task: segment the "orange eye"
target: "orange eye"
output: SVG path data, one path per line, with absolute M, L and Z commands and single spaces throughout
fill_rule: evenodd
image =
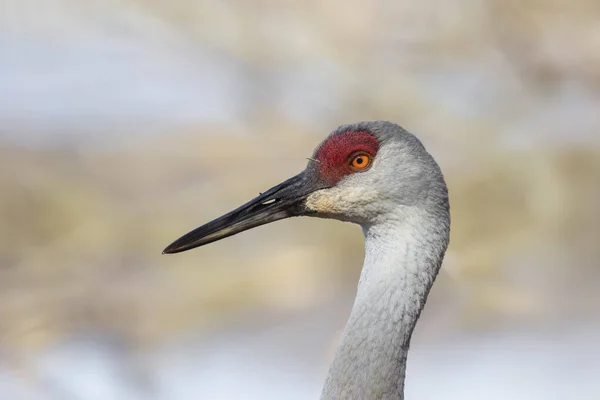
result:
M 371 156 L 365 153 L 360 153 L 351 157 L 350 161 L 350 165 L 353 169 L 358 171 L 363 170 L 370 166 L 371 162 Z

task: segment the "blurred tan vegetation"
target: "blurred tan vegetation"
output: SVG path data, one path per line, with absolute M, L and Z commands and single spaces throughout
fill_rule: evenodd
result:
M 583 122 L 547 101 L 573 82 L 586 90 L 583 101 L 592 106 L 600 104 L 600 3 L 593 1 L 452 1 L 441 3 L 346 1 L 274 1 L 200 2 L 188 0 L 121 1 L 110 2 L 112 8 L 147 13 L 196 46 L 214 48 L 242 60 L 250 78 L 268 87 L 271 76 L 290 68 L 336 64 L 334 71 L 350 76 L 348 85 L 333 85 L 341 100 L 329 118 L 308 125 L 288 115 L 277 97 L 246 95 L 248 135 L 239 135 L 232 126 L 206 124 L 110 146 L 77 144 L 48 147 L 23 146 L 6 139 L 0 145 L 0 348 L 39 348 L 73 332 L 100 331 L 117 334 L 140 346 L 192 329 L 209 328 L 228 319 L 261 308 L 283 311 L 313 306 L 352 291 L 362 262 L 362 237 L 359 228 L 329 221 L 300 219 L 272 224 L 193 252 L 167 257 L 159 254 L 169 242 L 302 169 L 311 150 L 336 124 L 365 119 L 392 119 L 418 134 L 443 167 L 451 190 L 452 240 L 437 292 L 449 291 L 458 308 L 457 322 L 476 326 L 504 319 L 529 320 L 598 312 L 597 284 L 600 273 L 600 117 L 592 112 Z M 452 104 L 423 89 L 414 72 L 455 66 L 498 83 L 491 107 L 474 115 L 455 111 Z M 508 131 L 514 136 L 530 134 L 524 146 L 507 144 Z M 132 23 L 131 35 L 152 35 Z

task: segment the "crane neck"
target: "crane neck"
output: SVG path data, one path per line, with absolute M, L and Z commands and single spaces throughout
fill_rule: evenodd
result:
M 430 214 L 401 209 L 395 217 L 379 224 L 363 227 L 365 238 L 365 258 L 353 307 L 329 372 L 322 394 L 322 399 L 403 399 L 406 362 L 411 336 L 441 264 L 448 243 L 449 233 L 449 214 L 445 212 Z

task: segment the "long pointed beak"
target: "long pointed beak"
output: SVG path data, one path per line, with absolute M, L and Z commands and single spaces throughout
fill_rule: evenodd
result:
M 308 178 L 306 172 L 302 172 L 263 193 L 240 207 L 186 234 L 172 243 L 164 249 L 163 254 L 171 254 L 185 251 L 220 240 L 252 228 L 286 218 L 295 216 L 306 215 L 307 211 L 304 205 L 304 201 L 309 194 L 323 187 L 320 182 Z

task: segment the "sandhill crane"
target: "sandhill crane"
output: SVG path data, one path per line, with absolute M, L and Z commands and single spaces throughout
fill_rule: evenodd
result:
M 177 253 L 201 246 L 267 223 L 294 216 L 310 216 L 335 219 L 360 224 L 365 237 L 365 257 L 353 306 L 325 382 L 321 399 L 403 399 L 406 362 L 411 336 L 442 262 L 449 241 L 450 225 L 448 190 L 439 166 L 417 138 L 398 125 L 385 121 L 370 121 L 340 126 L 318 146 L 304 171 L 265 192 L 242 206 L 188 233 L 169 245 L 162 253 Z

